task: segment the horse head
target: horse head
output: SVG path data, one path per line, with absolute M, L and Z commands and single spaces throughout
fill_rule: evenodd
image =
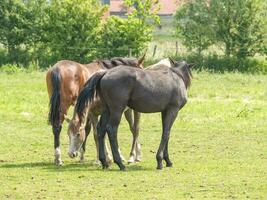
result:
M 73 115 L 75 116 L 71 119 L 70 119 L 65 116 L 66 121 L 69 123 L 67 132 L 69 137 L 69 143 L 70 141 L 68 155 L 72 158 L 76 157 L 78 154 L 78 152 L 82 146 L 83 142 L 84 142 L 86 137 L 85 128 L 81 123 L 77 115 Z

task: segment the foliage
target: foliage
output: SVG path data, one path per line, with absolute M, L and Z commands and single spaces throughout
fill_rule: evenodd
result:
M 62 59 L 66 59 L 75 60 L 81 62 L 85 62 L 93 58 L 96 54 L 97 43 L 100 38 L 100 32 L 101 18 L 106 9 L 102 6 L 98 0 L 71 0 L 57 1 L 55 0 L 50 2 L 51 4 L 47 9 L 48 14 L 43 29 L 45 33 L 44 38 L 49 49 L 50 56 L 54 56 L 56 60 Z
M 117 17 L 109 17 L 105 23 L 103 16 L 108 7 L 101 5 L 101 1 L 95 0 L 53 0 L 49 1 L 45 0 L 13 0 L 15 1 L 2 0 L 0 7 L 0 42 L 7 51 L 7 56 L 3 50 L 0 53 L 5 58 L 1 60 L 0 64 L 11 63 L 15 63 L 19 65 L 27 66 L 31 63 L 36 63 L 43 67 L 47 67 L 59 60 L 68 59 L 84 63 L 96 58 L 110 57 L 115 56 L 127 56 L 131 47 L 133 55 L 138 55 L 145 47 L 147 43 L 152 37 L 152 27 L 151 20 L 156 23 L 160 18 L 156 15 L 158 3 L 154 0 L 146 0 L 143 5 L 141 1 L 133 0 L 127 0 L 126 5 L 131 11 L 126 19 L 121 19 Z
M 208 10 L 209 10 L 207 3 L 203 0 L 193 0 L 188 3 L 184 4 L 180 9 L 178 9 L 175 15 L 176 27 L 176 36 L 182 39 L 185 46 L 191 50 L 196 48 L 199 55 L 212 44 L 214 43 L 214 32 L 213 28 L 210 23 L 211 23 L 211 17 Z
M 267 61 L 264 59 L 255 58 L 251 57 L 247 57 L 242 59 L 235 57 L 219 56 L 215 54 L 208 55 L 204 56 L 200 56 L 197 54 L 188 54 L 186 55 L 181 55 L 176 57 L 176 60 L 182 60 L 186 59 L 189 62 L 196 63 L 195 68 L 199 70 L 208 70 L 212 72 L 226 72 L 235 71 L 254 74 L 262 73 L 263 74 L 267 74 Z
M 144 26 L 138 19 L 130 18 L 124 19 L 116 16 L 112 16 L 107 19 L 107 21 L 104 25 L 102 32 L 102 37 L 101 39 L 102 47 L 100 50 L 102 57 L 110 58 L 116 56 L 127 56 L 130 54 L 135 55 L 139 55 L 144 49 L 147 43 L 152 38 L 151 29 Z
M 12 1 L 6 0 L 2 0 L 0 6 L 0 41 L 7 49 L 8 54 L 9 62 L 22 63 L 27 63 L 28 56 L 27 49 L 34 38 L 32 34 L 35 21 L 35 13 L 30 9 L 28 9 L 28 5 L 31 9 L 30 5 L 32 1 L 25 1 L 25 2 L 17 0 Z
M 263 53 L 267 38 L 265 32 L 267 23 L 266 16 L 266 4 L 260 0 L 238 0 L 234 1 L 230 0 L 221 0 L 223 1 L 212 0 L 208 2 L 204 0 L 191 0 L 176 12 L 176 18 L 177 34 L 182 35 L 186 46 L 192 48 L 198 48 L 199 53 L 211 45 L 214 44 L 220 47 L 222 43 L 226 56 L 234 56 L 240 59 L 249 56 L 253 56 L 257 53 Z
M 2 65 L 0 68 L 0 72 L 3 72 L 8 74 L 12 74 L 24 71 L 24 68 L 22 68 L 16 65 L 10 64 L 4 64 L 6 65 Z
M 128 8 L 131 8 L 131 12 L 127 14 L 129 18 L 137 18 L 141 21 L 140 22 L 144 24 L 152 21 L 152 24 L 158 24 L 160 23 L 160 19 L 158 15 L 157 14 L 160 8 L 159 1 L 157 0 L 125 0 L 124 3 Z M 148 24 L 147 24 L 145 25 L 150 25 Z
M 127 14 L 128 18 L 122 18 L 114 16 L 109 17 L 103 26 L 101 42 L 103 47 L 100 50 L 102 56 L 110 58 L 116 56 L 126 56 L 130 54 L 139 56 L 142 50 L 143 51 L 147 44 L 152 38 L 152 32 L 153 24 L 159 24 L 159 17 L 157 14 L 159 7 L 157 1 L 153 0 L 147 0 L 143 1 L 139 0 L 127 0 L 123 3 L 132 11 Z
M 216 38 L 218 42 L 222 42 L 225 47 L 225 55 L 229 56 L 233 55 L 239 58 L 243 58 L 249 56 L 253 56 L 257 53 L 261 53 L 263 46 L 264 37 L 265 33 L 265 29 L 267 21 L 266 18 L 267 8 L 265 3 L 261 0 L 238 0 L 234 1 L 228 0 L 219 1 L 215 0 L 211 0 L 210 5 L 211 15 L 214 20 L 214 26 L 216 34 Z

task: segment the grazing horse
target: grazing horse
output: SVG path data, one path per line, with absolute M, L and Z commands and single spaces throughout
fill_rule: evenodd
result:
M 90 78 L 85 85 L 78 98 L 75 109 L 79 117 L 83 117 L 87 105 L 91 103 L 96 95 L 100 98 L 103 105 L 103 109 L 97 129 L 99 142 L 99 158 L 102 164 L 103 168 L 108 168 L 108 164 L 106 161 L 104 151 L 104 137 L 107 131 L 115 163 L 119 166 L 120 170 L 126 170 L 119 155 L 118 148 L 117 133 L 122 113 L 127 106 L 136 111 L 144 113 L 148 113 L 161 112 L 162 118 L 162 124 L 163 128 L 161 140 L 156 157 L 157 161 L 157 169 L 162 169 L 162 160 L 164 159 L 167 167 L 171 167 L 172 163 L 169 158 L 168 151 L 168 146 L 170 131 L 179 111 L 183 108 L 187 101 L 187 91 L 190 85 L 192 76 L 191 71 L 192 64 L 187 64 L 185 61 L 177 62 L 170 59 L 171 68 L 165 64 L 158 64 L 147 70 L 122 66 L 106 71 L 97 73 Z
M 144 60 L 144 55 L 141 59 L 129 58 L 125 58 L 117 57 L 110 60 L 96 60 L 91 63 L 87 64 L 81 64 L 73 61 L 63 60 L 56 63 L 53 67 L 49 69 L 46 75 L 46 79 L 47 87 L 48 92 L 50 101 L 50 107 L 48 119 L 52 129 L 54 137 L 55 161 L 55 165 L 62 165 L 60 146 L 60 134 L 63 122 L 70 106 L 75 104 L 76 99 L 82 88 L 84 84 L 93 74 L 102 70 L 110 69 L 119 65 L 126 65 L 136 67 L 141 67 Z M 126 117 L 129 122 L 130 127 L 133 134 L 138 136 L 138 123 L 140 115 L 136 112 L 134 112 L 135 118 L 133 119 L 137 119 L 137 123 L 132 121 L 132 111 L 130 110 L 126 113 Z M 86 123 L 86 131 L 87 135 L 90 133 L 91 123 Z M 85 142 L 81 152 L 81 161 L 83 158 L 83 154 L 85 151 Z M 140 144 L 136 144 L 136 147 L 139 148 Z M 136 152 L 140 152 L 140 148 L 137 151 L 135 147 Z M 94 128 L 97 125 L 93 124 Z M 95 136 L 95 142 L 97 139 Z

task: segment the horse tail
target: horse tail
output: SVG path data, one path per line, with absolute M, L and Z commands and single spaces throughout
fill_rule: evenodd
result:
M 49 123 L 53 126 L 57 124 L 59 122 L 60 118 L 60 86 L 61 78 L 60 73 L 58 69 L 54 69 L 56 70 L 52 70 L 51 74 L 51 78 L 52 88 L 53 86 L 52 94 L 50 99 L 49 108 L 50 106 L 48 118 Z
M 88 104 L 94 100 L 94 96 L 95 97 L 99 96 L 100 90 L 100 82 L 102 78 L 106 73 L 108 71 L 103 71 L 95 73 L 87 82 L 86 82 L 77 99 L 75 107 L 75 111 L 78 115 L 80 119 L 82 117 L 84 113 L 84 109 L 86 108 Z

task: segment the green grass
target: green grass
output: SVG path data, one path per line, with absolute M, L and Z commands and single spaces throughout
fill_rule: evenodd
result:
M 180 113 L 172 129 L 169 148 L 171 158 L 174 164 L 173 168 L 165 168 L 161 171 L 156 170 L 155 153 L 158 147 L 161 136 L 160 114 L 142 114 L 140 140 L 142 144 L 143 161 L 137 164 L 129 165 L 126 172 L 120 172 L 114 164 L 109 171 L 104 171 L 99 167 L 94 165 L 95 151 L 92 135 L 90 134 L 85 163 L 80 163 L 67 157 L 68 142 L 65 123 L 61 137 L 64 166 L 56 168 L 53 164 L 53 137 L 46 118 L 48 110 L 48 99 L 45 84 L 45 72 L 21 73 L 12 74 L 0 73 L 0 199 L 116 199 L 267 199 L 267 183 L 267 76 L 261 75 L 252 75 L 236 73 L 212 74 L 205 72 L 194 72 L 194 77 L 189 94 L 189 101 L 185 107 Z M 119 142 L 123 153 L 126 158 L 130 150 L 131 136 L 124 118 L 119 129 Z

